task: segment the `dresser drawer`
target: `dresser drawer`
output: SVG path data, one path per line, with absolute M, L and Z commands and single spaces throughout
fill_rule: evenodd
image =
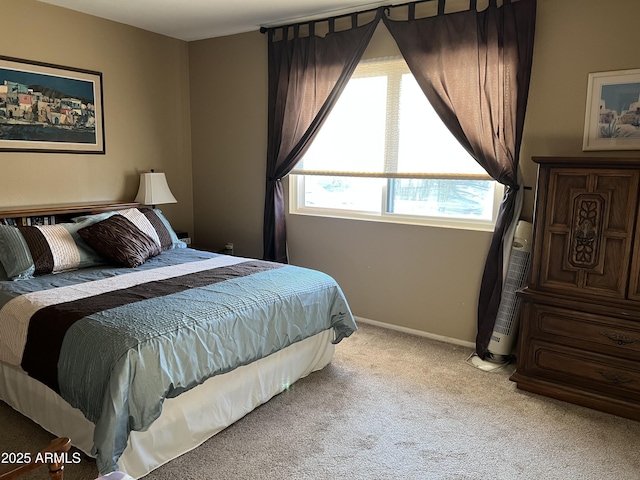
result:
M 527 370 L 536 376 L 558 381 L 566 385 L 571 385 L 625 398 L 640 402 L 640 366 L 637 362 L 598 354 L 568 347 L 535 340 L 530 343 L 528 355 L 530 361 L 527 366 Z
M 530 321 L 530 335 L 555 343 L 591 350 L 606 354 L 628 359 L 640 360 L 640 323 L 635 321 L 618 319 L 538 304 L 528 304 L 527 309 Z

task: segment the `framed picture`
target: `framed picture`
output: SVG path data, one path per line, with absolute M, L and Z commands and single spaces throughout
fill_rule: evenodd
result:
M 105 154 L 105 149 L 102 86 L 102 73 L 8 57 L 0 56 L 0 151 L 6 151 Z
M 583 145 L 583 150 L 640 150 L 640 69 L 594 73 L 589 74 L 586 112 Z

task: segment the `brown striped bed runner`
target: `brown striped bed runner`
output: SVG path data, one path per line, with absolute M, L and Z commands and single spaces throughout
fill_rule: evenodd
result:
M 47 306 L 38 310 L 31 316 L 21 366 L 29 375 L 45 384 L 59 393 L 57 364 L 64 338 L 68 330 L 79 320 L 92 314 L 138 302 L 150 300 L 191 289 L 202 287 L 282 267 L 283 265 L 255 260 L 235 264 L 139 284 L 128 287 L 109 291 L 84 298 Z

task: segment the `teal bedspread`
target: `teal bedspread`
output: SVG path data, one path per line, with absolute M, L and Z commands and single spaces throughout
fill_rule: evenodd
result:
M 334 344 L 357 329 L 343 292 L 332 278 L 320 272 L 293 266 L 224 256 L 188 249 L 166 251 L 136 269 L 118 268 L 88 269 L 14 282 L 0 282 L 0 347 L 13 351 L 26 372 L 51 387 L 95 424 L 94 451 L 100 473 L 105 474 L 117 469 L 116 462 L 126 447 L 130 430 L 145 430 L 161 413 L 163 401 L 190 389 L 212 376 L 230 371 L 328 329 L 334 329 Z M 17 344 L 8 346 L 1 343 L 16 338 Z M 17 318 L 25 312 L 30 312 L 28 320 Z M 11 362 L 13 357 L 8 354 L 2 361 Z

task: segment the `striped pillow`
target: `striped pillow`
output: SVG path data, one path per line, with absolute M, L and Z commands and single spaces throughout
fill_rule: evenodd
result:
M 135 208 L 117 212 L 129 220 L 141 231 L 150 237 L 162 252 L 163 251 L 173 248 L 171 237 L 166 227 L 152 209 L 144 208 Z
M 34 265 L 34 275 L 41 275 L 77 269 L 80 262 L 80 256 L 79 251 L 70 233 L 61 225 L 52 225 L 40 227 L 36 226 L 28 227 L 18 227 L 29 248 Z
M 55 225 L 14 227 L 10 226 L 0 226 L 0 261 L 3 265 L 9 279 L 21 279 L 30 278 L 35 275 L 41 275 L 60 272 L 97 265 L 104 264 L 105 260 L 89 247 L 84 242 L 76 233 L 83 225 L 69 223 Z

